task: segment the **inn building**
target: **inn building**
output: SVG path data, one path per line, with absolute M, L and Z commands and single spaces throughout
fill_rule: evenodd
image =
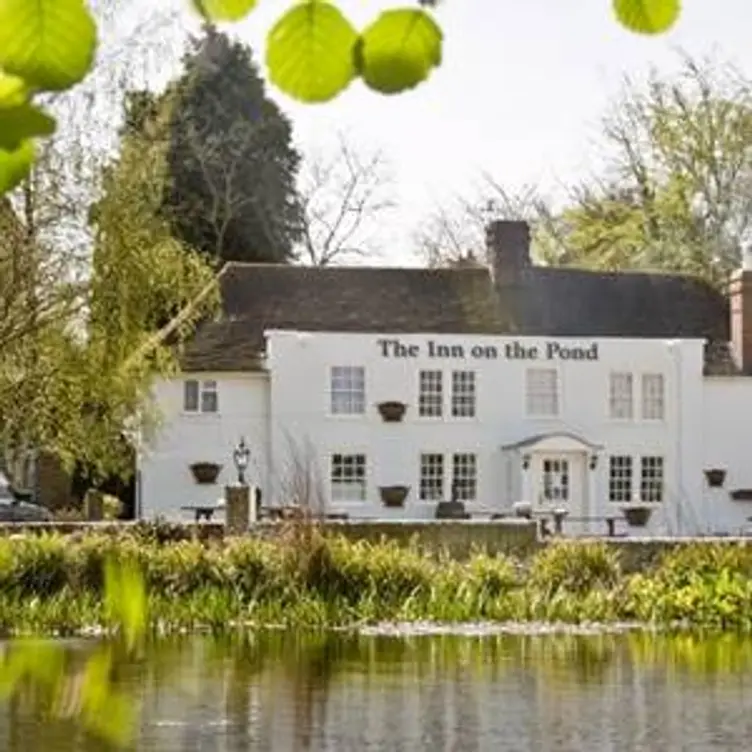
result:
M 736 273 L 726 296 L 693 277 L 666 274 L 601 272 L 538 266 L 531 262 L 527 224 L 498 221 L 488 226 L 488 267 L 444 269 L 336 267 L 228 264 L 220 275 L 222 310 L 219 319 L 202 324 L 184 354 L 181 377 L 157 384 L 156 397 L 165 419 L 159 435 L 138 453 L 138 502 L 139 516 L 180 518 L 182 505 L 212 504 L 235 479 L 232 451 L 242 436 L 250 449 L 249 482 L 258 487 L 264 504 L 305 503 L 355 519 L 433 519 L 439 501 L 457 498 L 471 514 L 506 513 L 523 500 L 539 511 L 566 507 L 574 530 L 599 531 L 603 519 L 636 504 L 652 509 L 646 530 L 654 534 L 739 533 L 752 517 L 752 336 L 752 264 Z M 197 483 L 192 465 L 215 465 L 213 482 Z

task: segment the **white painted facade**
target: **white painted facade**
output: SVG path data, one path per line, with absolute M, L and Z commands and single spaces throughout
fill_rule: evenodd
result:
M 242 436 L 252 449 L 248 480 L 261 489 L 263 504 L 280 504 L 302 495 L 322 497 L 312 502 L 354 518 L 434 518 L 436 499 L 424 499 L 427 468 L 420 455 L 443 455 L 441 499 L 450 499 L 456 455 L 475 457 L 474 490 L 464 502 L 468 511 L 504 512 L 523 499 L 542 509 L 566 506 L 572 519 L 565 528 L 574 532 L 604 531 L 603 517 L 617 513 L 623 505 L 658 494 L 646 533 L 691 534 L 702 532 L 739 532 L 752 514 L 752 502 L 731 500 L 729 490 L 752 488 L 752 463 L 746 453 L 752 442 L 752 425 L 744 419 L 752 408 L 752 378 L 703 376 L 703 340 L 601 339 L 573 340 L 505 336 L 337 333 L 269 331 L 265 372 L 186 374 L 186 379 L 216 383 L 216 412 L 184 411 L 184 381 L 179 379 L 157 385 L 157 399 L 164 416 L 164 427 L 156 441 L 139 456 L 139 508 L 143 517 L 187 518 L 180 506 L 213 503 L 236 477 L 231 452 Z M 332 415 L 332 367 L 363 368 L 363 414 Z M 365 473 L 363 498 L 343 498 L 342 489 L 332 498 L 333 455 L 363 458 Z M 531 369 L 554 369 L 558 385 L 556 415 L 531 415 Z M 420 371 L 442 371 L 442 416 L 420 417 Z M 453 372 L 474 372 L 474 417 L 452 417 Z M 197 485 L 188 467 L 199 460 L 219 463 L 224 467 L 215 485 Z M 380 486 L 410 486 L 403 508 L 387 508 L 381 500 Z M 376 404 L 392 400 L 408 405 L 402 422 L 384 423 Z M 724 468 L 728 475 L 722 488 L 709 488 L 703 471 L 709 468 Z M 631 411 L 623 390 L 621 407 L 614 407 L 614 378 L 631 383 Z M 561 358 L 564 348 L 579 348 L 579 358 Z M 624 479 L 624 464 L 630 464 L 631 484 Z M 652 409 L 645 404 L 652 383 Z M 631 416 L 613 417 L 614 410 Z

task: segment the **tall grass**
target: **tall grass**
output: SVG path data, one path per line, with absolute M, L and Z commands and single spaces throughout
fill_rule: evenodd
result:
M 700 543 L 683 547 L 664 557 L 651 571 L 625 576 L 613 550 L 605 543 L 553 543 L 527 562 L 478 553 L 462 563 L 389 543 L 350 542 L 343 538 L 323 534 L 314 526 L 294 527 L 274 542 L 244 538 L 211 543 L 195 541 L 166 542 L 152 533 L 126 532 L 118 536 L 92 534 L 81 537 L 48 535 L 0 539 L 0 633 L 69 633 L 111 622 L 111 610 L 118 605 L 104 599 L 104 574 L 106 561 L 132 562 L 142 574 L 149 628 L 164 631 L 208 629 L 219 633 L 251 624 L 316 627 L 349 626 L 386 621 L 429 621 L 452 622 L 502 621 L 595 622 L 638 621 L 659 626 L 687 625 L 701 628 L 752 631 L 752 553 L 746 547 Z

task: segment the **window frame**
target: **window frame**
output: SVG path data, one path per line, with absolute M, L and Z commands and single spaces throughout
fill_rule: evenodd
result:
M 615 454 L 609 456 L 608 473 L 608 497 L 609 503 L 622 504 L 630 504 L 634 497 L 635 475 L 635 464 L 633 456 L 628 454 Z
M 334 365 L 329 367 L 329 416 L 337 418 L 354 418 L 363 417 L 366 413 L 366 403 L 367 391 L 365 367 L 360 365 Z M 359 407 L 360 409 L 341 410 L 336 407 L 345 397 L 350 408 Z
M 368 459 L 366 453 L 361 451 L 354 452 L 331 452 L 329 459 L 329 499 L 332 504 L 359 504 L 368 502 Z M 355 497 L 348 494 L 342 496 L 334 492 L 337 485 L 347 487 L 360 486 L 360 493 Z M 345 470 L 349 467 L 353 467 L 357 472 L 353 473 L 350 481 L 340 479 L 339 483 L 335 478 L 335 470 L 339 461 L 342 478 L 345 478 Z
M 650 455 L 640 455 L 639 495 L 640 502 L 646 504 L 662 504 L 665 500 L 666 468 L 665 456 L 652 454 Z M 653 484 L 653 493 L 645 493 L 651 482 L 655 483 L 656 477 L 660 480 L 656 490 L 656 486 Z M 652 473 L 649 472 L 651 463 L 653 467 Z M 660 468 L 659 473 L 656 473 L 655 468 Z
M 218 415 L 220 411 L 219 392 L 219 384 L 216 379 L 184 378 L 182 384 L 182 413 L 186 415 Z M 189 385 L 195 385 L 195 407 L 189 407 L 188 400 L 188 393 Z M 206 409 L 206 399 L 210 394 L 214 399 L 214 409 Z
M 454 492 L 456 484 L 458 484 L 458 471 L 463 464 L 465 469 L 471 469 L 471 473 L 465 476 L 466 483 L 466 492 L 457 494 L 456 500 L 471 504 L 477 502 L 478 498 L 478 455 L 474 452 L 453 452 L 451 456 L 451 495 L 454 499 Z
M 444 454 L 440 452 L 426 451 L 419 454 L 419 468 L 418 497 L 421 502 L 437 502 L 446 500 L 446 460 Z M 432 480 L 438 484 L 438 487 L 433 494 L 429 495 L 426 492 L 429 487 Z M 431 474 L 424 472 L 431 466 L 438 469 Z M 428 462 L 429 458 L 432 460 L 438 460 L 438 462 Z
M 640 407 L 641 411 L 640 416 L 643 421 L 660 423 L 666 420 L 666 380 L 664 374 L 659 372 L 649 372 L 641 374 L 641 394 Z M 647 414 L 648 399 L 652 399 L 651 404 L 660 406 L 660 414 L 652 415 Z M 660 384 L 659 390 L 652 394 L 648 395 L 649 390 L 646 386 L 646 382 L 654 381 Z
M 525 410 L 527 418 L 538 419 L 548 419 L 560 417 L 562 411 L 561 386 L 561 379 L 559 369 L 554 367 L 542 366 L 527 366 L 525 373 Z M 531 379 L 535 375 L 541 376 L 544 372 L 553 376 L 553 389 L 547 397 L 551 399 L 553 406 L 553 412 L 540 412 L 531 410 L 532 400 L 537 397 L 540 399 L 540 394 L 536 394 L 532 389 Z
M 444 418 L 444 372 L 440 369 L 420 369 L 418 373 L 418 417 L 422 419 L 433 420 L 438 420 Z M 434 411 L 423 411 L 426 406 L 432 406 Z M 430 385 L 434 386 L 433 389 L 426 388 Z
M 470 369 L 454 369 L 451 373 L 451 389 L 449 413 L 453 419 L 462 419 L 471 420 L 477 418 L 477 371 Z M 468 411 L 464 413 L 458 409 L 463 405 Z
M 608 409 L 609 419 L 613 421 L 628 422 L 634 421 L 635 417 L 635 381 L 634 374 L 630 371 L 611 371 L 609 375 L 608 396 Z M 619 401 L 628 406 L 627 414 L 618 414 L 616 407 Z M 622 386 L 628 386 L 628 393 L 617 394 L 616 387 L 620 382 Z

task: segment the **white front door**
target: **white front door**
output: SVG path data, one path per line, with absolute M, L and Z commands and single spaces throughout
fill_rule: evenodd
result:
M 567 510 L 570 516 L 582 517 L 586 508 L 584 474 L 585 463 L 583 453 L 570 452 L 566 453 L 547 453 L 534 456 L 534 460 L 531 464 L 534 475 L 533 479 L 533 501 L 538 511 L 551 511 L 559 508 Z

